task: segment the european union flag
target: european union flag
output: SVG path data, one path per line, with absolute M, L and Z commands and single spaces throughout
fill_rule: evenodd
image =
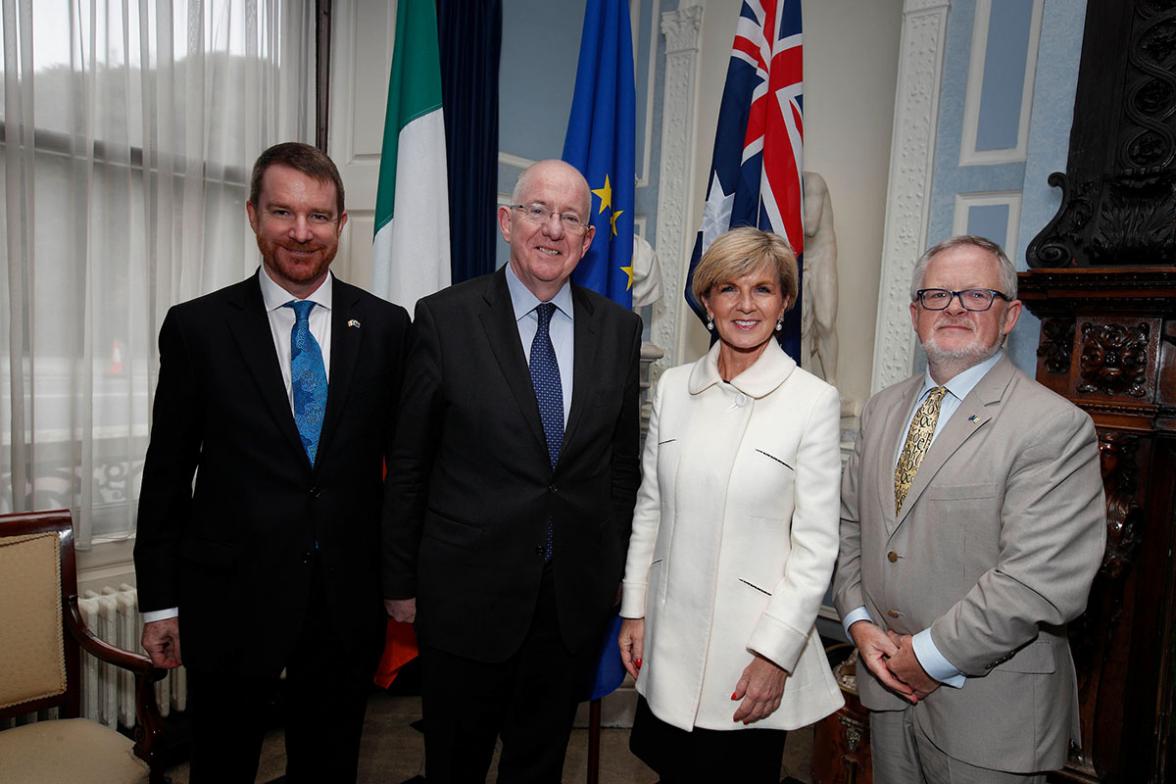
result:
M 583 28 L 574 96 L 562 158 L 583 173 L 593 194 L 589 217 L 596 233 L 590 249 L 574 271 L 574 282 L 600 293 L 627 308 L 632 308 L 635 126 L 635 95 L 632 41 L 627 0 L 588 0 Z M 590 699 L 597 700 L 617 689 L 625 675 L 616 640 L 620 622 L 619 616 L 608 627 Z
M 589 250 L 576 269 L 573 278 L 576 283 L 596 291 L 627 307 L 632 307 L 635 119 L 635 88 L 629 10 L 627 0 L 588 0 L 583 29 L 574 96 L 562 158 L 583 173 L 592 191 L 591 221 L 596 235 Z

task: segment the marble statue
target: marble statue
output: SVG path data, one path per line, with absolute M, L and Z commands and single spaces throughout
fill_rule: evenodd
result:
M 819 173 L 804 171 L 803 179 L 804 234 L 802 312 L 802 366 L 836 387 L 837 380 L 838 342 L 836 330 L 836 320 L 838 304 L 837 251 L 832 207 L 827 185 Z

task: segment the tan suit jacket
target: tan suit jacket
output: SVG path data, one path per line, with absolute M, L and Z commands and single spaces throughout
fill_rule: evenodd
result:
M 1105 510 L 1095 430 L 1086 413 L 1022 374 L 1005 356 L 981 379 L 937 436 L 921 464 L 902 509 L 895 514 L 894 460 L 923 378 L 918 376 L 880 392 L 865 405 L 856 449 L 843 475 L 840 552 L 834 586 L 835 604 L 841 615 L 865 605 L 875 623 L 904 635 L 930 628 L 937 649 L 968 678 L 962 688 L 941 687 L 914 708 L 915 720 L 932 741 L 948 755 L 977 766 L 1017 772 L 1057 769 L 1064 763 L 1071 738 L 1077 739 L 1077 691 L 1065 625 L 1083 612 L 1091 582 L 1100 564 L 1105 541 Z M 900 710 L 910 704 L 885 689 L 862 665 L 858 668 L 858 686 L 863 704 L 873 710 Z

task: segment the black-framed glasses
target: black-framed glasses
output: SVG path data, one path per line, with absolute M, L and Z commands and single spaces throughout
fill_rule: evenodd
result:
M 953 298 L 958 297 L 962 307 L 966 310 L 974 312 L 982 312 L 990 309 L 994 301 L 998 297 L 1006 302 L 1012 300 L 1009 296 L 997 290 L 981 288 L 976 288 L 956 291 L 939 288 L 929 288 L 916 290 L 916 298 L 924 309 L 932 311 L 941 311 L 948 308 Z
M 563 213 L 557 213 L 540 203 L 532 203 L 530 204 L 512 204 L 508 207 L 521 211 L 525 219 L 535 224 L 542 225 L 550 221 L 552 215 L 556 214 L 565 231 L 571 234 L 579 234 L 585 232 L 588 227 L 584 220 L 574 213 L 567 212 Z

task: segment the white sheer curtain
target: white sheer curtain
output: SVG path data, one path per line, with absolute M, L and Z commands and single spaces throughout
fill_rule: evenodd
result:
M 258 256 L 244 213 L 249 168 L 260 151 L 276 141 L 314 139 L 314 3 L 289 0 L 0 0 L 0 124 L 0 234 L 0 512 L 67 507 L 73 511 L 80 544 L 132 534 L 158 360 L 155 336 L 168 306 L 239 280 L 256 268 Z

